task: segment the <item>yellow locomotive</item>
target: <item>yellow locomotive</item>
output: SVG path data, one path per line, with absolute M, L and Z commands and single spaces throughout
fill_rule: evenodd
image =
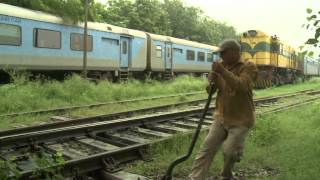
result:
M 273 85 L 280 85 L 286 83 L 294 82 L 297 77 L 299 72 L 298 65 L 298 55 L 293 47 L 282 41 L 276 36 L 270 36 L 263 32 L 255 30 L 250 30 L 243 33 L 240 38 L 241 48 L 241 56 L 244 61 L 251 61 L 257 65 L 259 72 L 257 81 L 255 85 L 258 88 L 262 88 L 269 87 Z

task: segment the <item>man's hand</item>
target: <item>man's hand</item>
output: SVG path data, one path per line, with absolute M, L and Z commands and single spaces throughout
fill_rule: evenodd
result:
M 208 75 L 208 79 L 209 83 L 212 83 L 217 84 L 218 78 L 219 78 L 219 74 L 213 71 L 211 71 Z
M 212 65 L 212 71 L 213 71 L 219 74 L 222 74 L 225 70 L 224 65 L 223 67 L 222 63 L 218 62 L 214 62 Z

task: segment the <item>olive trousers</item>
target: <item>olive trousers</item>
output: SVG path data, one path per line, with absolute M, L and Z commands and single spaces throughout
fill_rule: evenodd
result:
M 235 163 L 240 161 L 242 154 L 244 143 L 246 138 L 249 131 L 249 127 L 239 126 L 233 126 L 229 127 L 225 125 L 218 121 L 213 121 L 213 122 L 201 148 L 197 155 L 193 164 L 191 174 L 188 176 L 193 180 L 205 180 L 207 176 L 208 171 L 213 160 L 221 145 L 223 144 L 224 162 L 224 166 L 221 172 L 220 176 L 227 178 L 232 178 L 232 169 Z

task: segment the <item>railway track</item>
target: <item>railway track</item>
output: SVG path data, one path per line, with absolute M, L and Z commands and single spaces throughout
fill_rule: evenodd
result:
M 61 175 L 74 177 L 93 172 L 104 170 L 110 173 L 118 170 L 121 165 L 130 161 L 147 157 L 145 151 L 150 144 L 160 142 L 172 137 L 176 134 L 183 133 L 191 133 L 196 128 L 199 117 L 203 109 L 201 102 L 198 106 L 193 106 L 186 109 L 145 115 L 142 116 L 108 119 L 108 116 L 101 116 L 91 117 L 79 124 L 81 119 L 73 120 L 78 123 L 68 125 L 42 128 L 36 130 L 9 132 L 0 136 L 0 158 L 6 162 L 11 162 L 9 168 L 16 170 L 9 170 L 12 177 L 15 172 L 19 172 L 21 178 L 26 179 L 31 178 L 35 171 L 40 171 L 37 159 L 45 157 L 50 166 L 61 170 Z M 280 96 L 256 99 L 255 102 L 258 115 L 274 112 L 312 102 L 320 98 L 320 91 L 306 91 Z M 211 113 L 215 106 L 211 106 L 211 111 L 207 115 L 204 124 L 204 129 L 208 129 L 211 123 L 213 118 Z M 61 166 L 56 165 L 57 154 L 60 154 L 63 160 L 63 168 L 57 168 Z M 55 174 L 51 171 L 46 173 Z
M 24 133 L 56 128 L 63 127 L 78 125 L 82 124 L 99 122 L 104 121 L 108 121 L 116 119 L 122 119 L 120 118 L 130 117 L 141 114 L 151 114 L 164 112 L 169 110 L 175 108 L 190 106 L 197 106 L 201 107 L 206 101 L 206 99 L 199 99 L 195 100 L 177 103 L 147 108 L 138 109 L 129 111 L 122 112 L 90 117 L 80 118 L 58 117 L 53 117 L 57 122 L 52 122 L 40 125 L 17 128 L 8 130 L 0 131 L 0 137 L 15 134 Z M 284 95 L 256 99 L 256 105 L 259 105 L 259 103 L 263 103 L 272 99 L 275 99 L 294 96 L 305 93 L 318 92 L 311 89 L 305 90 L 297 92 Z M 190 95 L 195 93 L 187 93 Z M 175 95 L 169 97 L 177 97 Z M 67 111 L 66 109 L 62 111 Z M 31 111 L 27 113 L 32 113 Z M 144 98 L 147 99 L 149 98 Z M 127 100 L 130 101 L 132 100 Z M 123 102 L 125 101 L 120 101 Z

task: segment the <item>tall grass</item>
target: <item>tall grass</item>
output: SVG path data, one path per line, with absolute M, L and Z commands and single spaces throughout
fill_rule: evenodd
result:
M 53 80 L 48 80 L 41 78 L 37 78 L 36 80 L 30 81 L 27 74 L 13 74 L 13 83 L 0 86 L 0 93 L 1 97 L 0 106 L 0 114 L 15 112 L 28 111 L 42 109 L 53 108 L 72 105 L 78 105 L 92 103 L 112 101 L 145 97 L 183 93 L 198 91 L 203 91 L 207 83 L 205 79 L 201 78 L 197 78 L 190 76 L 181 76 L 172 81 L 163 82 L 152 80 L 145 81 L 131 80 L 126 83 L 111 83 L 107 81 L 101 81 L 96 83 L 85 80 L 76 75 L 71 76 L 62 82 Z M 280 94 L 313 88 L 316 89 L 320 89 L 320 78 L 314 78 L 307 82 L 293 85 L 287 85 L 280 87 L 271 88 L 263 90 L 255 90 L 255 97 L 267 96 Z
M 0 86 L 1 101 L 0 102 L 0 112 L 1 114 L 13 112 L 25 111 L 73 105 L 120 100 L 155 96 L 198 91 L 202 91 L 206 85 L 206 81 L 200 78 L 196 78 L 189 76 L 183 76 L 179 77 L 173 81 L 163 82 L 150 80 L 147 82 L 143 82 L 136 80 L 132 80 L 126 83 L 111 83 L 107 81 L 103 81 L 96 83 L 85 80 L 75 74 L 62 82 L 51 80 L 39 80 L 29 81 L 23 76 L 17 76 L 13 81 L 13 83 Z

